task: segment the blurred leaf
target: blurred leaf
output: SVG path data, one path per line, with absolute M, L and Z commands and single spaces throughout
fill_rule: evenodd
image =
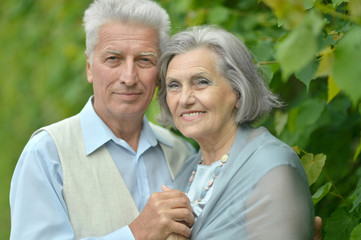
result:
M 220 24 L 228 20 L 230 16 L 230 11 L 228 8 L 220 6 L 215 6 L 217 7 L 212 7 L 209 12 L 207 19 L 209 23 L 216 24 Z
M 323 77 L 331 75 L 334 63 L 334 50 L 330 47 L 332 46 L 328 46 L 319 53 L 321 57 L 320 60 L 319 66 L 317 70 L 316 76 L 319 77 Z
M 322 154 L 318 154 L 315 156 L 311 153 L 305 153 L 301 158 L 301 160 L 306 172 L 308 180 L 310 186 L 316 181 L 321 172 L 326 160 L 326 155 Z
M 315 38 L 309 29 L 302 27 L 303 28 L 298 28 L 292 31 L 289 36 L 282 41 L 279 45 L 277 49 L 276 56 L 279 61 L 281 65 L 283 79 L 287 79 L 291 74 L 303 68 L 313 59 L 316 54 L 317 48 L 317 43 Z
M 316 123 L 317 121 L 320 117 L 322 112 L 325 107 L 325 103 L 322 101 L 315 99 L 311 99 L 303 102 L 298 106 L 294 108 L 290 111 L 288 123 L 288 126 L 291 131 L 295 131 L 296 128 L 299 131 L 304 131 L 304 129 Z
M 270 65 L 260 65 L 257 70 L 258 70 L 260 74 L 263 78 L 268 85 L 272 80 L 273 76 L 273 71 Z
M 304 0 L 304 8 L 307 10 L 312 8 L 313 7 L 314 7 L 316 0 Z
M 327 183 L 321 187 L 319 188 L 318 189 L 312 196 L 313 204 L 316 205 L 330 190 L 332 186 L 332 184 L 333 183 L 329 182 Z
M 350 96 L 355 105 L 360 98 L 361 100 L 361 80 L 360 82 L 361 70 L 360 64 L 361 62 L 361 26 L 357 26 L 352 29 L 348 32 L 345 35 L 340 41 L 335 51 L 335 60 L 334 64 L 333 75 L 335 82 L 340 89 Z
M 294 146 L 292 147 L 295 152 L 299 155 L 301 154 L 301 148 L 300 150 L 299 146 Z
M 351 196 L 352 198 L 356 198 L 353 201 L 353 205 L 351 210 L 349 211 L 352 212 L 359 207 L 359 206 L 361 202 L 361 187 L 358 183 L 358 185 L 356 189 L 352 195 Z
M 191 26 L 203 24 L 206 18 L 206 10 L 203 8 L 198 8 L 200 9 L 189 11 L 188 12 L 185 20 L 186 26 Z
M 332 76 L 329 76 L 328 79 L 328 96 L 327 103 L 331 102 L 334 98 L 340 91 L 340 90 L 334 81 Z
M 354 163 L 355 162 L 357 158 L 360 154 L 361 152 L 361 140 L 360 138 L 360 142 L 356 150 L 355 154 L 353 158 Z
M 280 61 L 282 72 L 283 79 L 287 80 L 287 79 L 291 74 L 300 70 L 307 66 L 310 62 L 316 56 L 318 48 L 317 39 L 318 35 L 320 32 L 324 23 L 319 15 L 315 12 L 310 12 L 306 17 L 303 23 L 296 28 L 278 45 L 276 53 L 276 58 Z
M 345 2 L 348 2 L 348 0 L 344 1 L 346 0 L 333 0 L 332 3 L 334 8 L 335 8 L 341 4 Z
M 334 212 L 332 214 L 326 221 L 325 228 L 325 232 L 326 232 L 324 240 L 334 240 L 349 239 L 351 232 L 353 229 L 358 223 L 358 219 L 348 214 L 348 211 L 343 207 L 338 209 Z
M 351 233 L 350 240 L 360 240 L 361 238 L 361 223 L 355 227 L 352 231 Z
M 356 18 L 361 18 L 361 0 L 350 0 L 348 7 L 349 6 L 350 13 L 351 11 L 351 16 L 354 16 Z
M 288 113 L 283 113 L 280 111 L 276 111 L 274 116 L 275 120 L 275 129 L 277 136 L 279 136 L 283 130 L 287 123 L 288 119 Z
M 307 89 L 307 91 L 309 90 L 309 86 L 312 80 L 316 79 L 316 73 L 318 66 L 318 65 L 317 61 L 313 60 L 307 66 L 301 70 L 295 73 L 296 78 L 300 80 L 303 84 L 304 83 Z
M 291 29 L 299 25 L 303 20 L 305 12 L 304 11 L 303 1 L 295 0 L 263 0 L 263 2 L 271 8 L 282 24 L 283 25 L 284 25 L 286 29 Z

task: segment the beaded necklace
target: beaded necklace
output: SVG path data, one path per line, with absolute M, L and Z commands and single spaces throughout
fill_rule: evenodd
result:
M 201 201 L 206 195 L 206 194 L 208 191 L 213 185 L 215 180 L 219 174 L 220 174 L 223 167 L 226 163 L 228 159 L 229 153 L 225 154 L 221 157 L 219 165 L 215 168 L 213 176 L 208 182 L 207 186 L 205 188 L 201 193 L 199 198 L 193 202 L 195 204 Z M 189 182 L 186 191 L 188 193 L 192 184 L 193 181 L 198 168 L 198 165 L 202 163 L 203 161 L 203 157 L 202 155 L 201 161 L 197 164 L 192 172 L 190 179 L 189 177 Z

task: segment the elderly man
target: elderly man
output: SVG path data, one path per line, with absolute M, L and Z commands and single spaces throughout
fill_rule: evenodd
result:
M 164 43 L 168 40 L 169 18 L 166 12 L 157 4 L 148 0 L 95 0 L 85 12 L 84 19 L 86 38 L 87 79 L 93 86 L 94 94 L 79 114 L 36 131 L 21 154 L 12 179 L 10 195 L 12 226 L 10 239 L 16 240 L 67 239 L 164 239 L 172 232 L 188 237 L 194 220 L 188 198 L 183 192 L 172 190 L 161 192 L 161 185 L 169 185 L 185 159 L 192 153 L 192 149 L 181 139 L 173 135 L 169 131 L 149 123 L 144 114 L 153 96 L 158 81 L 157 61 Z
M 157 62 L 163 46 L 168 40 L 169 18 L 166 12 L 157 4 L 149 0 L 95 0 L 85 12 L 84 21 L 86 36 L 87 79 L 93 86 L 94 94 L 88 101 L 80 113 L 72 117 L 43 128 L 35 132 L 21 154 L 12 179 L 10 194 L 11 216 L 11 240 L 25 240 L 78 239 L 86 240 L 107 239 L 165 239 L 172 233 L 177 233 L 177 237 L 189 237 L 194 219 L 188 199 L 184 193 L 163 187 L 167 191 L 161 192 L 160 185 L 170 185 L 183 162 L 194 151 L 189 145 L 165 129 L 149 123 L 144 114 L 153 96 L 158 77 Z

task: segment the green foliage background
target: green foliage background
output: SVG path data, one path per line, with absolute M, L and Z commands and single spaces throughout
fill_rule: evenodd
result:
M 305 0 L 265 0 L 261 1 L 247 0 L 158 0 L 171 16 L 173 33 L 192 25 L 205 24 L 219 24 L 242 39 L 254 54 L 257 65 L 272 89 L 279 94 L 287 106 L 258 121 L 256 125 L 265 125 L 278 137 L 296 149 L 299 153 L 308 174 L 314 199 L 316 213 L 324 219 L 323 229 L 324 239 L 361 239 L 361 171 L 360 164 L 361 104 L 361 0 L 337 0 L 333 1 Z M 32 132 L 41 127 L 77 113 L 86 102 L 92 91 L 85 77 L 84 36 L 82 25 L 82 15 L 91 0 L 73 1 L 24 0 L 20 1 L 2 0 L 0 4 L 0 104 L 0 195 L 0 239 L 8 239 L 10 230 L 10 213 L 8 199 L 11 176 L 19 156 Z M 155 100 L 146 114 L 153 122 L 158 108 Z

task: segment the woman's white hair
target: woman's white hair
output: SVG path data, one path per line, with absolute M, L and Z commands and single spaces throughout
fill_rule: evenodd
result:
M 158 93 L 158 100 L 161 108 L 160 123 L 167 125 L 174 125 L 172 116 L 166 102 L 167 87 L 165 82 L 168 66 L 174 56 L 185 53 L 200 47 L 206 47 L 214 53 L 218 72 L 227 79 L 232 87 L 238 95 L 239 107 L 236 111 L 235 118 L 235 123 L 240 124 L 246 122 L 251 122 L 260 116 L 269 112 L 274 108 L 283 106 L 281 102 L 268 88 L 264 81 L 260 76 L 254 63 L 251 55 L 245 44 L 232 34 L 219 27 L 208 25 L 192 27 L 173 36 L 169 43 L 167 44 L 159 61 L 160 83 Z
M 165 10 L 158 4 L 150 0 L 95 0 L 84 13 L 83 22 L 86 35 L 86 53 L 89 59 L 89 61 L 92 65 L 92 60 L 95 46 L 96 46 L 98 39 L 99 28 L 103 25 L 109 22 L 114 21 L 138 23 L 152 28 L 158 31 L 159 35 L 159 51 L 162 52 L 164 44 L 168 42 L 169 38 L 170 23 L 169 16 Z

